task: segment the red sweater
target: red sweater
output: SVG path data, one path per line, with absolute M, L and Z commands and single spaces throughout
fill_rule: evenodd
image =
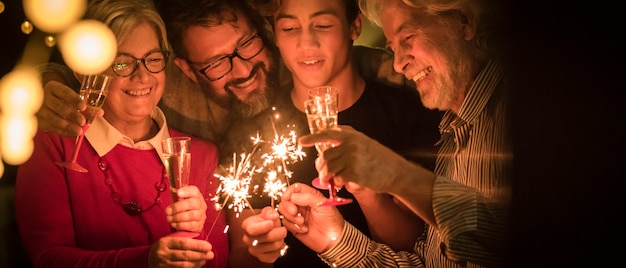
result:
M 161 237 L 172 233 L 172 229 L 166 220 L 165 209 L 172 201 L 167 179 L 163 180 L 166 188 L 160 195 L 161 203 L 136 216 L 129 216 L 113 198 L 112 189 L 104 182 L 108 176 L 115 192 L 119 193 L 121 203 L 135 202 L 145 209 L 154 203 L 158 192 L 154 186 L 162 181 L 164 167 L 156 150 L 140 150 L 118 145 L 103 157 L 99 157 L 86 138 L 82 144 L 77 161 L 87 169 L 89 173 L 81 173 L 65 169 L 54 164 L 55 161 L 69 159 L 74 145 L 74 138 L 63 138 L 53 134 L 38 132 L 34 139 L 35 149 L 30 159 L 18 168 L 15 197 L 16 215 L 21 237 L 35 267 L 148 267 L 148 256 L 151 245 Z M 215 210 L 210 198 L 215 195 L 219 182 L 213 175 L 217 165 L 218 154 L 215 144 L 192 137 L 191 148 L 192 155 L 190 184 L 198 187 L 207 201 L 208 206 L 204 232 L 197 238 L 203 240 L 217 216 L 217 221 L 209 239 L 216 257 L 204 267 L 227 267 L 229 250 L 228 236 L 222 232 L 226 225 L 225 214 Z M 170 136 L 179 136 L 184 134 L 170 129 Z

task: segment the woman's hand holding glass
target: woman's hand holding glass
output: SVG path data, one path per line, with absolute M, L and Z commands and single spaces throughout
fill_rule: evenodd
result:
M 44 87 L 44 103 L 36 114 L 39 128 L 44 131 L 49 132 L 66 137 L 78 137 L 82 132 L 82 126 L 87 122 L 81 112 L 87 108 L 86 104 L 74 90 L 66 85 L 53 80 L 47 82 Z M 100 110 L 98 116 L 102 116 L 104 110 Z
M 177 194 L 179 200 L 166 207 L 167 220 L 175 230 L 197 233 L 202 232 L 206 219 L 206 211 L 208 207 L 206 202 L 200 190 L 194 185 L 188 185 L 190 186 L 185 186 L 178 189 Z
M 80 100 L 86 104 L 86 109 L 81 111 L 80 111 L 86 120 L 86 124 L 83 125 L 81 134 L 77 137 L 75 143 L 71 158 L 70 160 L 56 162 L 56 164 L 75 171 L 85 173 L 89 171 L 76 162 L 85 133 L 89 128 L 94 119 L 99 115 L 103 114 L 101 108 L 105 100 L 108 93 L 108 89 L 112 80 L 112 77 L 104 74 L 94 74 L 92 75 L 83 75 L 80 90 Z
M 197 237 L 202 230 L 206 217 L 206 213 L 207 205 L 199 190 L 194 186 L 189 186 L 190 166 L 191 164 L 190 137 L 172 137 L 162 140 L 162 156 L 169 181 L 171 190 L 173 203 L 165 210 L 168 215 L 168 220 L 177 231 L 171 236 Z M 201 214 L 192 211 L 196 209 L 200 209 Z

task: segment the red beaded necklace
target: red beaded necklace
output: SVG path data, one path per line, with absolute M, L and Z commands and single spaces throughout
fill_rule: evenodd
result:
M 121 194 L 114 189 L 113 185 L 113 181 L 108 175 L 106 164 L 101 161 L 98 164 L 99 168 L 103 171 L 105 178 L 104 182 L 109 188 L 111 192 L 111 196 L 113 200 L 123 208 L 124 212 L 131 216 L 136 216 L 151 209 L 157 205 L 159 205 L 163 202 L 160 198 L 161 193 L 166 189 L 166 184 L 164 183 L 166 174 L 164 167 L 162 171 L 161 179 L 155 183 L 156 195 L 153 203 L 146 208 L 142 208 L 137 202 L 133 201 L 125 202 L 124 204 Z

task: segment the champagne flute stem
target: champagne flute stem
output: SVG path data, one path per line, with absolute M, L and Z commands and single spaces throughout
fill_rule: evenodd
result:
M 329 185 L 329 198 L 334 199 L 336 196 L 335 187 L 333 179 L 332 178 L 328 181 Z
M 86 124 L 81 127 L 82 128 L 82 132 L 81 133 L 76 139 L 75 146 L 72 155 L 72 162 L 76 162 L 79 150 L 80 146 L 81 147 L 83 139 L 84 139 L 85 132 L 86 132 L 90 125 L 91 124 Z
M 80 134 L 76 139 L 76 140 L 72 155 L 72 162 L 76 162 L 79 150 L 80 146 L 81 147 L 83 139 L 84 139 L 84 134 Z
M 178 201 L 179 199 L 179 198 L 176 191 L 172 191 L 172 203 L 174 203 Z

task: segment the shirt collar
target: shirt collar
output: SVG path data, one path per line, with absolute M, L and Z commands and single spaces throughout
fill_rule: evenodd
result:
M 168 129 L 164 114 L 159 107 L 155 107 L 150 116 L 156 122 L 159 127 L 159 130 L 155 136 L 147 140 L 135 142 L 130 138 L 120 132 L 102 117 L 97 117 L 86 132 L 85 137 L 93 147 L 99 156 L 103 156 L 113 149 L 116 145 L 120 144 L 129 147 L 139 149 L 156 149 L 160 156 L 162 152 L 161 140 L 169 137 Z
M 458 116 L 468 122 L 472 122 L 483 110 L 501 79 L 503 75 L 503 70 L 501 62 L 497 60 L 490 60 L 485 67 L 481 70 L 471 86 L 459 111 Z
M 483 110 L 496 87 L 504 75 L 504 71 L 502 64 L 499 60 L 490 60 L 485 67 L 481 70 L 471 86 L 462 104 L 458 114 L 455 114 L 451 111 L 447 111 L 442 119 L 440 127 L 445 133 L 447 129 L 448 131 L 451 124 L 456 125 L 461 125 L 465 123 L 472 123 Z M 464 123 L 459 122 L 460 119 Z

